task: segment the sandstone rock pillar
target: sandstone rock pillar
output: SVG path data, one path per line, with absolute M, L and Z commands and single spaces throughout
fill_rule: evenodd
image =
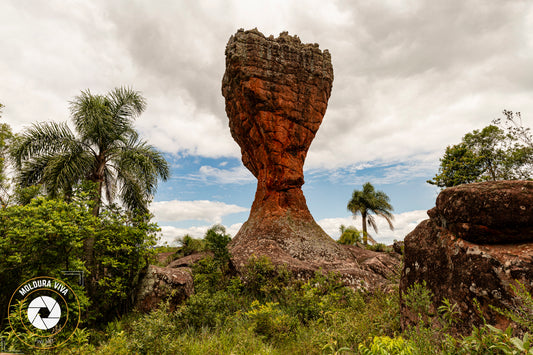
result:
M 267 255 L 273 260 L 294 266 L 306 264 L 340 262 L 351 258 L 350 254 L 327 235 L 315 221 L 309 211 L 301 188 L 304 183 L 303 166 L 308 149 L 322 121 L 332 89 L 333 71 L 329 52 L 320 50 L 318 44 L 302 44 L 297 36 L 291 36 L 284 32 L 277 38 L 267 37 L 255 29 L 248 31 L 240 30 L 230 38 L 226 48 L 226 70 L 221 84 L 232 136 L 241 148 L 243 163 L 258 180 L 256 193 L 249 218 L 230 244 L 234 262 L 237 267 L 242 266 L 252 254 Z

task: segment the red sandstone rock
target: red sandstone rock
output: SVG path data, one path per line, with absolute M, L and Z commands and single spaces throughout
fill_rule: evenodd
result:
M 302 44 L 298 37 L 282 33 L 278 38 L 266 37 L 255 29 L 250 31 L 239 30 L 229 41 L 226 48 L 226 69 L 222 83 L 222 92 L 225 99 L 231 134 L 241 148 L 242 161 L 258 180 L 257 190 L 248 221 L 242 227 L 230 244 L 233 264 L 238 270 L 244 266 L 252 255 L 260 256 L 266 255 L 276 264 L 285 264 L 297 274 L 311 276 L 317 268 L 342 272 L 348 284 L 364 284 L 372 286 L 383 283 L 375 281 L 376 275 L 361 267 L 350 251 L 338 244 L 322 230 L 309 212 L 301 187 L 304 183 L 303 166 L 308 149 L 322 121 L 331 92 L 333 77 L 330 53 L 326 50 L 321 51 L 317 44 Z
M 473 325 L 482 325 L 482 321 L 477 313 L 473 304 L 474 297 L 478 300 L 489 324 L 495 325 L 502 329 L 509 325 L 509 321 L 492 309 L 490 305 L 502 308 L 513 307 L 514 297 L 510 285 L 517 280 L 524 284 L 529 292 L 533 292 L 533 240 L 519 241 L 517 230 L 529 230 L 533 227 L 532 214 L 532 195 L 533 181 L 501 181 L 466 185 L 442 191 L 437 199 L 437 207 L 428 212 L 431 218 L 422 222 L 404 240 L 404 265 L 400 285 L 400 291 L 402 295 L 416 282 L 421 283 L 426 280 L 428 288 L 434 293 L 433 304 L 434 312 L 444 297 L 452 302 L 457 304 L 461 313 L 455 331 L 464 334 L 469 334 Z M 417 318 L 402 304 L 402 324 L 404 328 L 410 324 L 416 324 Z M 457 231 L 457 225 L 464 222 L 478 227 L 473 239 L 472 229 Z M 479 243 L 474 243 L 462 238 L 464 236 L 475 240 Z M 481 226 L 490 232 L 485 235 Z M 510 235 L 506 236 L 507 231 L 514 231 Z M 498 244 L 494 244 L 496 234 Z

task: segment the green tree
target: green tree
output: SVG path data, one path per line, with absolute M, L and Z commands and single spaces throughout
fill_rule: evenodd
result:
M 433 179 L 426 182 L 444 188 L 468 183 L 491 180 L 531 179 L 533 175 L 533 141 L 529 129 L 522 126 L 520 113 L 514 114 L 510 111 L 504 110 L 504 114 L 506 118 L 505 127 L 500 119 L 494 121 L 495 125 L 490 125 L 480 130 L 475 130 L 464 135 L 461 143 L 447 147 L 444 155 L 440 160 L 439 170 Z
M 372 213 L 384 218 L 388 223 L 391 230 L 395 229 L 392 223 L 394 216 L 392 215 L 393 207 L 389 202 L 390 200 L 388 196 L 382 191 L 376 191 L 371 183 L 369 181 L 363 185 L 363 190 L 354 190 L 352 197 L 347 206 L 347 209 L 355 216 L 360 213 L 362 218 L 363 238 L 363 243 L 368 245 L 368 238 L 370 237 L 367 231 L 367 223 L 373 228 L 376 233 L 378 232 L 376 221 Z
M 226 233 L 225 227 L 219 224 L 217 224 L 207 230 L 204 238 L 205 244 L 206 249 L 213 252 L 215 260 L 219 261 L 223 266 L 229 262 L 230 256 L 227 246 L 231 240 L 231 236 Z
M 92 95 L 89 90 L 83 92 L 70 103 L 71 116 L 77 135 L 64 123 L 38 123 L 27 129 L 16 139 L 11 152 L 19 172 L 18 181 L 21 187 L 42 184 L 49 195 L 53 197 L 63 192 L 68 201 L 72 195 L 75 185 L 84 180 L 92 181 L 95 186 L 92 198 L 94 202 L 92 213 L 98 217 L 102 203 L 102 192 L 105 188 L 107 201 L 111 202 L 116 192 L 128 210 L 144 214 L 148 212 L 147 205 L 157 186 L 158 178 L 166 180 L 170 174 L 168 164 L 160 152 L 140 139 L 133 127 L 133 121 L 144 111 L 146 104 L 141 94 L 128 88 L 117 88 L 104 95 Z M 88 288 L 93 289 L 96 272 L 94 260 L 95 235 L 86 239 L 84 245 L 86 266 L 93 275 Z
M 95 232 L 95 218 L 88 211 L 88 206 L 82 202 L 68 203 L 61 200 L 51 200 L 40 197 L 32 200 L 30 204 L 22 206 L 9 206 L 0 210 L 0 285 L 0 310 L 0 326 L 5 322 L 4 317 L 11 295 L 22 282 L 37 276 L 48 276 L 63 279 L 62 270 L 86 270 L 82 260 L 82 250 L 83 240 Z M 83 298 L 83 303 L 87 303 L 83 290 L 76 284 L 72 284 L 79 298 Z
M 87 179 L 96 183 L 96 192 L 93 197 L 95 202 L 92 213 L 97 217 L 102 204 L 102 195 L 104 190 L 109 203 L 113 200 L 116 193 L 129 211 L 139 210 L 142 214 L 148 212 L 147 205 L 157 186 L 158 178 L 165 180 L 169 177 L 169 167 L 162 155 L 156 149 L 140 139 L 133 127 L 133 121 L 145 110 L 146 102 L 140 93 L 124 87 L 115 89 L 104 95 L 94 95 L 88 90 L 83 92 L 70 103 L 70 111 L 76 134 L 64 123 L 37 123 L 24 131 L 14 145 L 12 153 L 19 175 L 18 180 L 21 186 L 41 184 L 52 197 L 62 193 L 67 197 L 71 196 L 73 187 L 82 180 Z
M 354 227 L 352 226 L 345 227 L 344 225 L 341 225 L 339 229 L 340 229 L 341 235 L 338 241 L 338 243 L 346 245 L 354 245 L 361 242 L 361 232 Z
M 432 180 L 428 180 L 428 183 L 443 187 L 455 186 L 460 184 L 476 182 L 483 171 L 481 159 L 464 143 L 461 143 L 456 145 L 447 147 L 444 155 L 440 160 L 439 174 Z
M 7 167 L 6 162 L 7 162 L 8 150 L 10 142 L 13 138 L 13 134 L 9 125 L 5 123 L 0 123 L 0 203 L 4 209 L 7 205 L 10 197 L 9 190 L 10 184 L 6 172 Z M 4 106 L 0 102 L 0 119 L 1 117 L 1 111 Z
M 135 293 L 139 282 L 154 253 L 153 247 L 156 243 L 156 233 L 160 230 L 155 223 L 150 223 L 150 215 L 141 215 L 126 211 L 114 205 L 103 209 L 98 218 L 98 222 L 95 228 L 96 242 L 94 247 L 96 264 L 95 275 L 97 282 L 91 295 L 95 302 L 91 319 L 103 319 L 108 321 L 113 318 L 124 314 L 132 308 Z

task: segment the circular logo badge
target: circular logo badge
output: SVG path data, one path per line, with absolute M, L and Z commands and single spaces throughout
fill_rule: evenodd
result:
M 41 349 L 50 349 L 62 345 L 70 338 L 77 328 L 80 320 L 81 312 L 79 301 L 71 287 L 63 281 L 50 277 L 38 277 L 26 281 L 16 289 L 10 300 L 8 318 L 10 326 L 19 340 L 29 346 Z

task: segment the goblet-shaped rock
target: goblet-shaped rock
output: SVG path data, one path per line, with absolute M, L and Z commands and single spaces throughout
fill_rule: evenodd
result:
M 292 265 L 301 261 L 310 262 L 333 262 L 350 258 L 349 253 L 342 248 L 321 229 L 310 214 L 301 188 L 304 182 L 303 167 L 307 152 L 324 116 L 332 88 L 333 70 L 329 52 L 320 50 L 318 44 L 302 44 L 298 37 L 282 33 L 278 38 L 266 37 L 255 29 L 248 31 L 240 30 L 230 38 L 226 48 L 226 69 L 222 84 L 222 92 L 225 99 L 231 134 L 241 148 L 243 163 L 258 180 L 257 190 L 249 218 L 233 240 L 230 247 L 235 263 L 243 265 L 251 255 L 266 255 Z

